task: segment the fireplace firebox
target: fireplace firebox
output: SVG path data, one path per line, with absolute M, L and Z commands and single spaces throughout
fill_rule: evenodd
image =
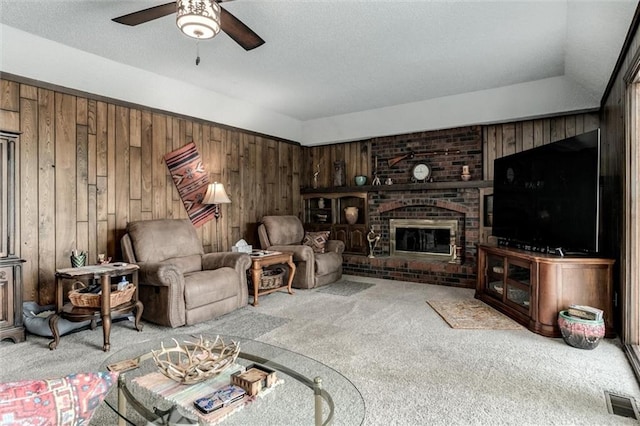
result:
M 429 260 L 452 261 L 456 259 L 456 237 L 458 224 L 457 220 L 406 219 L 390 219 L 390 255 L 420 259 Z

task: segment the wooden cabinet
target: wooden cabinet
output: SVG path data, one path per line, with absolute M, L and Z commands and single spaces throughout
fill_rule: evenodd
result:
M 0 340 L 11 339 L 15 342 L 20 342 L 25 340 L 25 335 L 22 318 L 21 275 L 21 263 L 18 259 L 11 261 L 0 261 Z
M 586 305 L 602 309 L 604 313 L 607 337 L 614 336 L 612 281 L 614 260 L 582 256 L 564 257 L 480 244 L 478 250 L 478 267 L 476 297 L 512 318 L 536 333 L 550 337 L 561 337 L 557 322 L 558 312 L 567 308 L 572 304 Z
M 19 200 L 18 169 L 18 135 L 13 133 L 0 132 L 0 197 L 2 201 L 0 205 L 0 318 L 0 340 L 11 339 L 15 342 L 25 341 L 25 335 L 22 318 L 22 270 L 21 265 L 23 261 L 17 254 L 18 224 L 18 215 L 17 200 Z
M 331 231 L 331 239 L 342 240 L 345 244 L 345 253 L 366 255 L 368 251 L 368 244 L 366 238 L 368 231 L 368 210 L 367 193 L 314 193 L 303 195 L 304 205 L 304 225 L 306 230 L 313 231 L 327 230 Z M 358 211 L 357 220 L 353 224 L 348 223 L 344 209 L 355 207 Z
M 345 251 L 349 253 L 362 254 L 368 254 L 368 243 L 366 239 L 366 235 L 368 232 L 367 226 L 362 224 L 356 224 L 352 225 L 334 225 L 332 237 L 334 239 L 343 241 L 345 244 Z

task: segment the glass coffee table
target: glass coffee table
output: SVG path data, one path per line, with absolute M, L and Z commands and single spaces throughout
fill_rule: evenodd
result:
M 235 363 L 245 367 L 256 363 L 276 372 L 278 384 L 264 394 L 254 398 L 241 409 L 224 418 L 222 425 L 330 425 L 359 425 L 364 423 L 365 405 L 361 394 L 351 381 L 335 370 L 309 357 L 278 347 L 261 342 L 239 337 L 220 335 L 225 343 L 236 342 L 240 344 L 240 353 Z M 139 385 L 142 377 L 147 377 L 158 370 L 151 355 L 151 350 L 161 350 L 161 343 L 166 348 L 176 347 L 174 340 L 180 343 L 198 341 L 201 335 L 184 334 L 171 336 L 160 340 L 154 339 L 130 345 L 108 357 L 101 366 L 101 370 L 107 370 L 107 366 L 126 360 L 137 360 L 138 368 L 120 372 L 117 395 L 111 394 L 104 402 L 118 415 L 120 425 L 160 424 L 169 425 L 209 424 L 190 411 Z M 217 334 L 201 334 L 205 340 L 215 341 Z

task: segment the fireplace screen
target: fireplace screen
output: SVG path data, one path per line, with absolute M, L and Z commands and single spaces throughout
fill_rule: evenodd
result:
M 390 219 L 390 255 L 393 256 L 413 257 L 417 258 L 439 260 L 454 260 L 454 249 L 457 226 L 457 220 L 398 219 Z

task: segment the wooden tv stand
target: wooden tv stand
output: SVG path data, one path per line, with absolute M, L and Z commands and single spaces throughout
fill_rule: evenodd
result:
M 475 297 L 486 303 L 520 323 L 535 333 L 549 337 L 562 337 L 557 322 L 558 312 L 567 308 L 571 303 L 592 306 L 603 310 L 607 337 L 614 337 L 612 284 L 614 260 L 579 256 L 561 256 L 537 253 L 516 249 L 480 244 L 478 248 L 478 264 L 477 283 Z

